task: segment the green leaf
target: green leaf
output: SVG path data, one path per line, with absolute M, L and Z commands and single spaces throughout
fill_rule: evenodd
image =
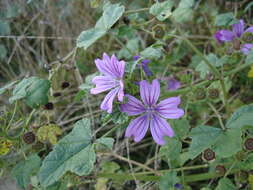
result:
M 88 119 L 83 119 L 75 123 L 72 132 L 67 135 L 56 144 L 53 150 L 44 160 L 39 172 L 39 180 L 42 186 L 48 186 L 54 183 L 60 179 L 68 170 L 80 176 L 87 175 L 92 171 L 93 167 L 96 157 L 93 146 L 91 143 L 92 135 L 91 137 L 90 122 Z
M 215 189 L 216 190 L 236 190 L 236 188 L 234 184 L 229 180 L 231 179 L 226 178 L 222 178 L 221 180 L 220 178 L 218 185 Z
M 100 138 L 96 140 L 96 143 L 102 144 L 103 145 L 110 149 L 112 149 L 114 141 L 114 139 L 112 138 L 107 137 L 105 138 Z
M 34 108 L 36 108 L 47 103 L 48 102 L 48 98 L 47 94 L 49 90 L 51 85 L 49 80 L 43 79 L 39 79 L 35 81 L 27 88 L 27 93 L 25 99 L 26 104 L 31 107 Z
M 231 25 L 234 21 L 235 23 L 235 18 L 233 13 L 231 12 L 227 12 L 229 13 L 220 14 L 216 16 L 215 23 L 216 26 L 224 26 Z
M 110 29 L 119 19 L 123 14 L 125 10 L 125 7 L 119 4 L 116 4 L 106 3 L 103 8 L 103 14 L 97 22 L 95 26 L 96 29 L 100 29 L 106 31 Z
M 188 120 L 186 119 L 180 119 L 176 120 L 171 120 L 170 123 L 172 127 L 175 132 L 175 136 L 181 139 L 182 139 L 186 138 L 188 134 L 190 129 L 190 125 Z
M 6 21 L 0 20 L 0 35 L 9 35 L 11 31 L 10 28 L 9 23 Z
M 11 174 L 15 179 L 17 183 L 21 188 L 26 189 L 28 185 L 30 182 L 30 178 L 34 175 L 36 174 L 39 169 L 41 162 L 41 160 L 39 156 L 35 155 L 32 155 L 28 157 L 27 160 L 23 161 L 22 161 L 15 166 L 12 171 Z
M 189 136 L 192 138 L 192 142 L 189 149 L 189 156 L 192 160 L 194 158 L 207 148 L 211 147 L 214 143 L 218 137 L 221 131 L 217 128 L 209 126 L 204 126 L 198 126 L 192 129 Z
M 241 129 L 243 127 L 248 125 L 249 126 L 253 126 L 253 105 L 251 104 L 242 107 L 236 110 L 229 119 L 226 124 L 226 127 L 229 128 L 237 128 Z
M 140 55 L 144 58 L 149 59 L 153 59 L 157 60 L 158 59 L 162 56 L 162 52 L 161 48 L 155 48 L 151 46 L 152 47 L 149 47 L 145 49 L 141 52 L 140 51 Z
M 5 58 L 7 54 L 7 51 L 4 45 L 0 44 L 0 60 Z
M 11 96 L 9 100 L 11 104 L 12 103 L 17 100 L 22 99 L 24 98 L 27 105 L 33 108 L 37 108 L 40 105 L 46 104 L 48 102 L 48 98 L 47 94 L 49 90 L 50 86 L 50 84 L 49 80 L 43 79 L 36 77 L 31 77 L 29 78 L 25 78 L 16 85 L 13 91 L 13 93 L 12 98 Z
M 160 148 L 160 150 L 159 154 L 162 156 L 164 156 L 167 160 L 171 161 L 172 160 L 178 159 L 179 156 L 182 149 L 182 144 L 178 139 L 174 138 L 169 138 L 166 144 Z
M 178 7 L 176 9 L 173 13 L 172 15 L 176 22 L 180 22 L 179 23 L 188 21 L 192 20 L 193 16 L 193 12 L 192 8 L 194 4 L 194 0 L 181 0 Z
M 107 33 L 106 32 L 106 31 L 101 29 L 93 28 L 90 29 L 82 32 L 77 39 L 77 47 L 84 47 L 82 48 L 86 49 L 100 38 Z
M 245 64 L 249 64 L 253 62 L 253 51 L 250 51 L 246 58 L 245 63 Z
M 159 189 L 162 190 L 174 189 L 174 185 L 180 181 L 178 177 L 177 176 L 177 172 L 173 171 L 172 171 L 165 173 L 161 178 L 159 184 Z
M 120 6 L 119 4 L 114 4 L 106 3 L 104 7 L 103 8 L 103 14 L 97 22 L 94 28 L 92 28 L 88 30 L 82 32 L 77 39 L 77 47 L 82 47 L 85 49 L 86 49 L 104 35 L 105 35 L 108 30 L 112 27 L 123 14 L 125 9 L 124 6 Z
M 156 16 L 156 17 L 159 21 L 163 21 L 168 18 L 172 14 L 171 10 L 174 4 L 174 2 L 170 0 L 168 0 L 163 2 L 159 3 L 161 2 L 156 2 L 155 4 L 151 6 L 149 11 L 152 15 Z
M 0 95 L 4 93 L 5 91 L 9 89 L 18 82 L 16 81 L 14 81 L 0 88 Z
M 242 133 L 240 129 L 228 129 L 225 131 L 221 130 L 221 129 L 209 126 L 197 126 L 191 131 L 190 136 L 192 138 L 192 142 L 189 149 L 189 156 L 192 160 L 194 158 L 206 149 L 210 148 L 216 153 L 217 157 L 219 157 L 224 158 L 229 157 L 235 154 L 242 149 L 241 145 L 242 141 L 241 137 Z

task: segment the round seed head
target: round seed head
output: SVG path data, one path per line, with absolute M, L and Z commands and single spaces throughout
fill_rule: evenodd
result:
M 215 159 L 215 152 L 208 148 L 209 149 L 204 150 L 204 152 L 202 154 L 203 159 L 207 161 L 211 161 Z
M 219 90 L 215 88 L 211 88 L 213 89 L 209 89 L 208 92 L 208 97 L 212 99 L 215 99 L 219 97 Z
M 48 102 L 48 103 L 44 105 L 44 109 L 49 110 L 53 110 L 54 106 L 52 102 Z
M 244 143 L 245 149 L 251 151 L 253 150 L 253 138 L 247 138 Z
M 34 133 L 32 132 L 28 132 L 24 134 L 22 138 L 25 143 L 27 144 L 31 144 L 35 142 L 36 137 Z
M 61 85 L 62 89 L 68 88 L 70 85 L 70 83 L 66 81 L 64 81 L 64 83 L 63 81 Z
M 224 175 L 225 175 L 226 171 L 226 168 L 222 165 L 218 165 L 215 167 L 215 171 L 217 174 Z

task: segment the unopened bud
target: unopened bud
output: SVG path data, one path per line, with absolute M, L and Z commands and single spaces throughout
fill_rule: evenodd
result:
M 224 175 L 225 175 L 226 171 L 226 168 L 222 165 L 218 165 L 215 167 L 215 171 L 217 174 Z

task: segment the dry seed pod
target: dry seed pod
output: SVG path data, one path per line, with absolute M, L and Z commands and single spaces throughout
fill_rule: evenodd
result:
M 25 143 L 27 144 L 31 144 L 35 142 L 36 137 L 34 133 L 32 132 L 28 132 L 24 134 L 22 138 Z
M 61 92 L 57 92 L 53 93 L 54 98 L 55 97 L 57 97 L 61 96 Z
M 195 96 L 197 100 L 201 100 L 205 98 L 206 97 L 206 93 L 204 89 L 200 88 L 196 89 L 194 93 L 195 93 Z
M 253 149 L 253 138 L 247 138 L 244 143 L 244 146 L 246 150 L 252 151 Z
M 209 148 L 205 150 L 204 151 L 202 154 L 203 159 L 206 161 L 211 161 L 215 159 L 215 152 L 213 151 Z
M 222 165 L 218 165 L 215 167 L 215 171 L 217 174 L 224 175 L 225 175 L 226 171 L 226 168 Z
M 215 99 L 219 97 L 219 90 L 215 88 L 211 88 L 213 89 L 209 89 L 208 92 L 208 97 L 212 99 Z

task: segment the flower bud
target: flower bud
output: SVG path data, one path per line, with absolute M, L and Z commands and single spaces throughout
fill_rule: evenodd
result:
M 216 88 L 212 88 L 208 90 L 208 97 L 211 99 L 215 99 L 219 97 L 219 90 Z
M 24 134 L 22 138 L 25 143 L 27 144 L 31 144 L 35 142 L 36 137 L 34 133 L 32 132 L 28 132 Z
M 247 138 L 244 143 L 244 146 L 246 150 L 252 151 L 253 149 L 253 138 Z
M 197 100 L 200 100 L 205 99 L 206 95 L 206 93 L 204 89 L 200 88 L 196 89 L 194 93 L 195 93 L 195 96 Z
M 251 43 L 253 40 L 253 34 L 248 32 L 246 33 L 244 33 L 243 37 L 243 41 L 247 43 Z
M 44 109 L 49 110 L 53 110 L 54 106 L 52 102 L 48 102 L 48 103 L 44 105 Z
M 209 148 L 205 150 L 204 151 L 202 154 L 202 156 L 203 160 L 207 161 L 211 161 L 215 159 L 215 152 L 213 151 Z
M 215 167 L 215 171 L 217 174 L 224 175 L 225 175 L 226 171 L 226 168 L 222 165 L 218 165 Z

